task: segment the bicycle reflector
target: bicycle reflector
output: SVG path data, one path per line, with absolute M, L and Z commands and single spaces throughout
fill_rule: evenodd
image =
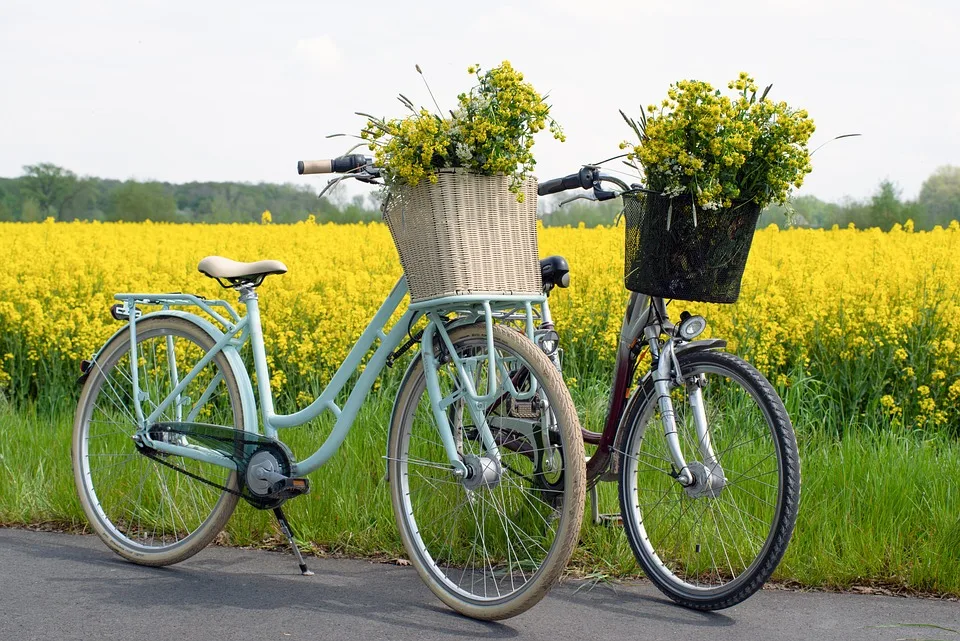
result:
M 706 321 L 702 316 L 696 315 L 687 315 L 680 323 L 677 330 L 680 339 L 690 341 L 700 335 L 706 328 Z

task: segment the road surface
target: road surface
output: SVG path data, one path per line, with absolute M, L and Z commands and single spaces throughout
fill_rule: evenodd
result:
M 707 641 L 793 639 L 940 639 L 960 641 L 960 624 L 960 602 L 866 595 L 764 590 L 737 606 L 717 613 L 702 613 L 676 607 L 647 582 L 614 585 L 565 582 L 527 613 L 500 623 L 477 622 L 454 614 L 432 595 L 412 568 L 357 560 L 309 558 L 315 577 L 300 577 L 291 554 L 211 547 L 186 562 L 167 568 L 147 568 L 128 563 L 109 551 L 96 537 L 0 529 L 0 641 L 120 640 L 125 641 L 202 641 L 379 639 L 428 641 L 458 639 L 624 640 L 675 639 Z

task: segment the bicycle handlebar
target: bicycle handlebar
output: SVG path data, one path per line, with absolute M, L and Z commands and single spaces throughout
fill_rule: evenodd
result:
M 538 195 L 543 196 L 562 192 L 571 189 L 577 188 L 588 189 L 592 187 L 594 180 L 594 170 L 590 167 L 583 167 L 577 173 L 566 176 L 562 178 L 552 179 L 541 183 L 538 188 Z
M 593 188 L 593 199 L 601 201 L 607 200 L 617 197 L 624 191 L 639 187 L 639 185 L 628 185 L 623 181 L 615 177 L 600 171 L 597 167 L 588 165 L 581 168 L 578 173 L 559 178 L 546 181 L 540 184 L 538 190 L 538 196 L 544 196 L 578 188 L 585 189 Z M 619 187 L 621 192 L 605 190 L 600 186 L 604 181 L 612 183 Z
M 364 167 L 370 164 L 371 159 L 361 154 L 352 154 L 332 159 L 305 161 L 298 161 L 298 174 L 349 173 Z

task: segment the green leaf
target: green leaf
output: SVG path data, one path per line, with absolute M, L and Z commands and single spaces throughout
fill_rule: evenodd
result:
M 641 133 L 640 129 L 637 125 L 636 122 L 625 114 L 622 109 L 618 110 L 620 114 L 629 127 L 634 131 L 640 141 L 644 140 L 643 139 L 643 135 Z

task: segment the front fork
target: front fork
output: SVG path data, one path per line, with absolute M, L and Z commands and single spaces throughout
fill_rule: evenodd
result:
M 683 377 L 676 354 L 676 340 L 671 337 L 660 347 L 659 338 L 647 336 L 656 364 L 653 381 L 664 430 L 664 435 L 671 458 L 677 470 L 676 480 L 682 485 L 688 487 L 700 482 L 711 484 L 713 478 L 722 478 L 722 472 L 712 446 L 702 392 L 704 381 L 703 376 Z M 695 475 L 686 461 L 681 447 L 671 392 L 673 385 L 686 385 L 687 400 L 693 415 L 699 453 L 703 463 L 700 475 Z M 696 477 L 703 476 L 702 480 Z
M 487 418 L 487 411 L 494 402 L 528 401 L 534 398 L 539 390 L 536 378 L 531 377 L 525 390 L 519 391 L 505 365 L 498 357 L 493 338 L 493 313 L 490 303 L 485 301 L 482 305 L 486 336 L 486 355 L 464 357 L 458 354 L 441 317 L 433 312 L 428 313 L 429 322 L 424 330 L 421 347 L 426 384 L 432 410 L 446 454 L 456 476 L 466 479 L 473 471 L 465 465 L 462 449 L 462 435 L 450 423 L 448 409 L 457 402 L 467 409 L 483 443 L 485 458 L 499 466 L 501 455 Z M 438 335 L 442 354 L 451 361 L 457 371 L 457 386 L 446 397 L 440 386 L 438 370 L 442 363 L 438 360 L 436 347 Z M 485 394 L 481 395 L 477 388 L 476 373 L 486 362 Z M 527 307 L 528 338 L 533 336 L 532 313 L 528 302 Z M 488 465 L 480 460 L 480 465 Z

